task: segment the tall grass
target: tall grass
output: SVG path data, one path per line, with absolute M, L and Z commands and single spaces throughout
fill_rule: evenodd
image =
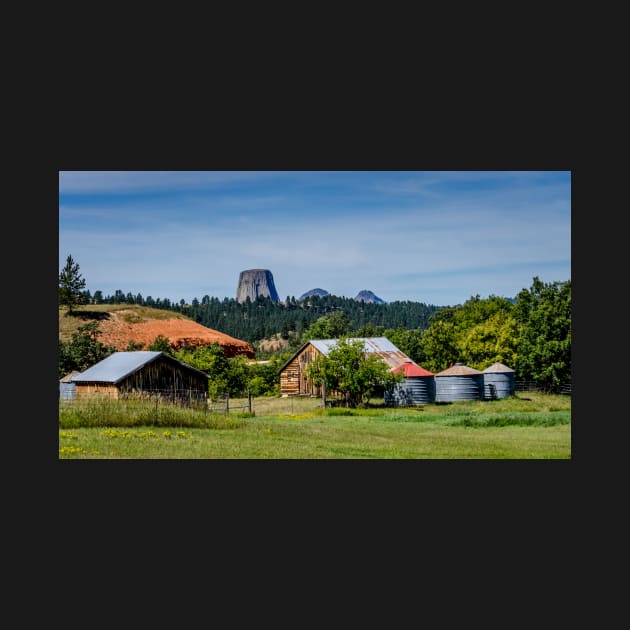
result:
M 155 402 L 136 400 L 90 399 L 82 400 L 59 401 L 59 429 L 66 429 L 85 427 L 132 427 L 147 426 L 170 427 L 188 427 L 226 429 L 237 428 L 242 425 L 242 420 L 238 417 L 161 402 L 157 406 Z

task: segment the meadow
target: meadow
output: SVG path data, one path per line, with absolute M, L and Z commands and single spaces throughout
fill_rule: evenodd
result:
M 375 399 L 367 409 L 322 408 L 320 399 L 264 397 L 254 399 L 252 413 L 247 412 L 247 401 L 232 400 L 228 414 L 136 401 L 59 401 L 59 459 L 517 459 L 571 459 L 571 398 L 567 396 L 528 392 L 500 400 L 435 403 L 412 408 L 387 407 Z

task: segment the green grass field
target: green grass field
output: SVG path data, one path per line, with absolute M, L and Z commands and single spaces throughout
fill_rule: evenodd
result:
M 81 401 L 59 402 L 59 459 L 571 459 L 571 398 L 566 396 L 528 393 L 500 400 L 431 404 L 416 408 L 388 408 L 376 401 L 369 409 L 321 408 L 318 398 L 256 398 L 253 403 L 254 417 L 244 412 L 246 401 L 231 400 L 231 414 L 213 414 L 165 405 L 158 408 L 150 403 L 114 401 L 87 402 Z

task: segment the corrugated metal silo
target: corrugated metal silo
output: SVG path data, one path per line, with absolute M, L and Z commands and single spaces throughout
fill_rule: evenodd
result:
M 436 392 L 436 402 L 448 402 L 472 400 L 481 400 L 483 395 L 483 373 L 473 368 L 464 365 L 458 362 L 453 366 L 436 374 L 435 376 Z
M 59 382 L 60 384 L 60 400 L 74 400 L 76 397 L 76 387 L 73 381 L 72 383 L 72 378 L 81 373 L 78 371 L 72 371 L 72 372 L 63 377 Z
M 411 361 L 407 361 L 393 370 L 392 373 L 397 373 L 402 371 L 404 375 L 404 380 L 393 389 L 385 392 L 385 403 L 403 406 L 426 404 L 434 402 L 435 398 L 435 379 L 433 373 L 425 369 Z
M 499 362 L 496 362 L 483 371 L 484 383 L 484 399 L 488 399 L 503 398 L 515 395 L 515 371 L 507 366 Z

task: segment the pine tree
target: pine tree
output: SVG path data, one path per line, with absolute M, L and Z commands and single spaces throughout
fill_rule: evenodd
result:
M 58 295 L 59 305 L 68 307 L 67 314 L 71 314 L 73 308 L 82 302 L 82 292 L 86 285 L 86 281 L 79 272 L 79 265 L 73 259 L 71 255 L 68 255 L 65 266 L 59 275 L 59 290 Z

